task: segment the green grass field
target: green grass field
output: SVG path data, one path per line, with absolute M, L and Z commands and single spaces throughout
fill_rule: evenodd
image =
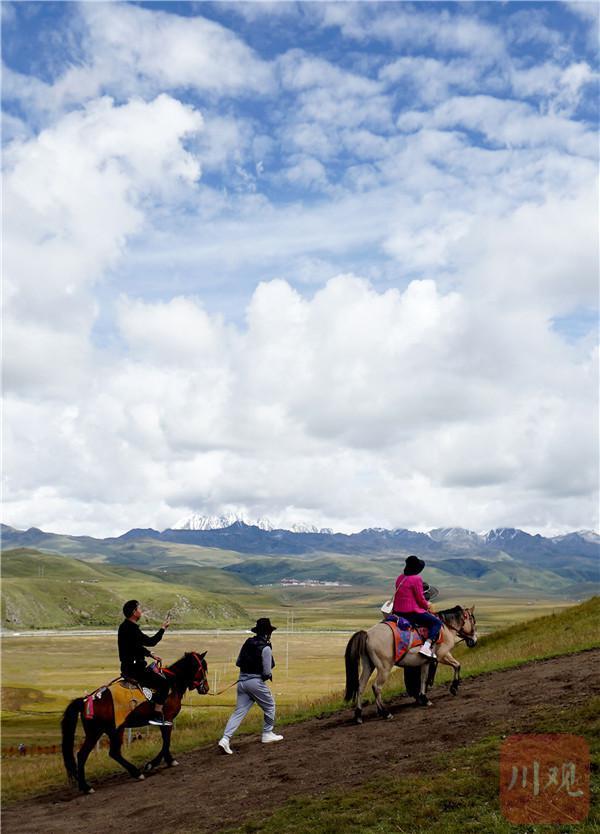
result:
M 67 636 L 8 637 L 3 640 L 3 748 L 22 742 L 28 745 L 59 743 L 59 714 L 68 701 L 108 681 L 116 674 L 114 635 L 77 637 Z M 274 689 L 278 704 L 279 724 L 295 721 L 320 713 L 332 712 L 342 707 L 341 693 L 344 685 L 343 653 L 350 634 L 332 632 L 321 634 L 275 632 L 273 643 L 277 664 Z M 500 630 L 483 637 L 475 650 L 458 649 L 465 676 L 507 667 L 528 660 L 568 653 L 600 645 L 600 599 L 596 597 L 581 605 Z M 177 725 L 173 746 L 174 751 L 184 751 L 217 740 L 235 700 L 234 688 L 218 696 L 188 695 Z M 186 650 L 208 650 L 210 686 L 219 690 L 236 680 L 235 657 L 246 635 L 227 632 L 192 636 L 169 632 L 161 645 L 166 662 L 174 660 Z M 60 757 L 53 755 L 3 759 L 3 793 L 5 802 L 65 783 Z M 143 740 L 133 744 L 127 754 L 134 762 L 143 763 L 155 749 L 154 730 L 146 727 Z M 90 774 L 92 778 L 119 770 L 102 750 L 91 757 Z M 389 696 L 402 690 L 402 676 L 395 672 L 386 691 Z M 244 723 L 244 732 L 257 732 L 261 723 L 258 712 Z M 450 670 L 440 669 L 439 681 L 449 680 Z M 554 639 L 547 639 L 551 628 Z

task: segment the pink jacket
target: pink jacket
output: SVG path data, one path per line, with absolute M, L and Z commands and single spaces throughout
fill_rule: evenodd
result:
M 394 597 L 393 608 L 394 611 L 405 613 L 413 612 L 422 613 L 427 612 L 428 608 L 428 603 L 424 596 L 423 589 L 423 581 L 419 575 L 411 575 L 407 576 L 403 574 L 396 579 L 396 592 Z

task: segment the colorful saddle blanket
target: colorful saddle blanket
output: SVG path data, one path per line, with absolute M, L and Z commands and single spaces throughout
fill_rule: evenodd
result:
M 129 679 L 120 678 L 84 697 L 84 717 L 89 718 L 94 718 L 94 701 L 101 698 L 105 691 L 109 691 L 113 701 L 115 728 L 121 726 L 125 721 L 131 712 L 143 703 L 152 698 L 152 691 Z
M 412 649 L 421 646 L 427 638 L 427 627 L 413 627 L 405 619 L 394 615 L 390 615 L 384 619 L 384 623 L 390 627 L 393 636 L 395 653 L 394 658 L 394 664 L 399 663 L 406 654 Z M 441 634 L 437 642 L 440 643 Z

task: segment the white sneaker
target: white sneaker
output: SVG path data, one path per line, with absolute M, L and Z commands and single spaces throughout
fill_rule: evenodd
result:
M 168 727 L 172 726 L 172 722 L 165 719 L 161 713 L 158 713 L 147 721 L 151 725 L 163 727 Z
M 230 755 L 234 753 L 230 747 L 229 738 L 224 737 L 218 742 L 218 746 L 222 753 Z
M 283 736 L 275 733 L 271 731 L 269 732 L 263 732 L 262 737 L 262 743 L 268 743 L 277 742 L 283 740 Z
M 431 640 L 427 640 L 423 645 L 419 651 L 419 654 L 426 657 L 433 658 L 436 656 L 432 648 Z

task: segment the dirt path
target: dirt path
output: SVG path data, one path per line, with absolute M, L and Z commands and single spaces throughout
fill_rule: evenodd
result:
M 2 815 L 3 834 L 28 834 L 38 831 L 48 834 L 120 834 L 125 830 L 151 831 L 155 834 L 176 834 L 179 829 L 212 832 L 240 823 L 250 813 L 274 807 L 299 794 L 316 795 L 327 790 L 355 786 L 371 778 L 383 761 L 388 773 L 414 772 L 437 752 L 448 751 L 495 732 L 528 731 L 537 707 L 554 705 L 558 708 L 583 703 L 600 690 L 600 650 L 528 664 L 510 671 L 492 673 L 464 681 L 459 697 L 453 698 L 444 686 L 432 690 L 433 709 L 416 709 L 405 697 L 392 700 L 393 721 L 376 720 L 373 706 L 367 707 L 363 726 L 353 725 L 351 710 L 284 728 L 285 741 L 265 747 L 255 736 L 234 740 L 235 756 L 221 756 L 215 746 L 179 756 L 180 768 L 161 769 L 142 782 L 132 782 L 124 772 L 97 785 L 95 794 L 85 797 L 66 789 L 51 795 L 10 806 Z M 427 739 L 423 738 L 426 721 Z

